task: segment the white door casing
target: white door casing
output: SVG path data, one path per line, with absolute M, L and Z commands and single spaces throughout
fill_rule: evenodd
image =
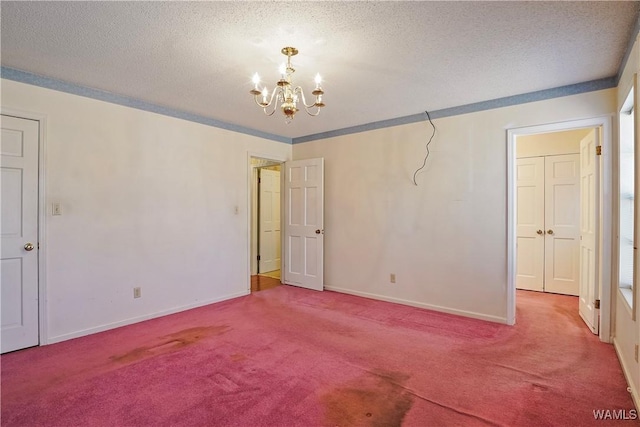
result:
M 324 222 L 323 214 L 324 196 L 324 158 L 290 161 L 285 163 L 285 203 L 284 262 L 283 283 L 322 291 L 324 287 L 323 272 Z
M 516 165 L 516 140 L 520 136 L 562 131 L 566 130 L 595 128 L 598 133 L 598 141 L 602 146 L 602 154 L 599 158 L 600 171 L 597 177 L 598 186 L 601 190 L 596 208 L 601 221 L 598 231 L 599 246 L 604 249 L 613 247 L 613 237 L 611 231 L 613 227 L 613 195 L 612 191 L 614 174 L 612 150 L 613 133 L 612 116 L 606 115 L 596 117 L 510 129 L 507 130 L 507 179 L 509 184 L 507 190 L 507 282 L 506 324 L 512 325 L 516 323 L 516 263 L 517 259 L 516 240 L 516 181 L 515 177 Z M 601 301 L 598 327 L 600 340 L 604 342 L 611 342 L 612 318 L 612 284 L 609 278 L 612 270 L 611 250 L 600 250 L 600 258 L 596 260 L 596 268 L 599 273 L 601 286 L 597 291 Z
M 546 292 L 550 292 L 577 296 L 579 292 L 579 240 L 580 184 L 580 154 L 568 154 L 545 157 L 545 276 L 544 287 Z
M 38 345 L 39 341 L 38 270 L 38 180 L 39 122 L 31 120 L 2 115 L 1 160 L 1 240 L 1 353 Z M 28 244 L 33 245 L 30 250 Z
M 280 269 L 281 259 L 281 237 L 280 192 L 280 171 L 265 169 L 260 169 L 259 200 L 259 254 L 260 258 L 258 264 L 259 272 L 264 273 Z
M 517 159 L 516 172 L 517 222 L 516 228 L 517 247 L 516 288 L 521 289 L 543 291 L 544 287 L 544 247 L 545 241 L 544 218 L 544 157 L 539 157 Z
M 598 279 L 599 275 L 597 258 L 598 254 L 599 198 L 599 158 L 596 154 L 596 148 L 599 144 L 597 130 L 593 129 L 580 143 L 580 273 L 579 310 L 580 315 L 595 335 L 599 333 L 598 311 L 595 306 L 595 302 L 598 297 Z

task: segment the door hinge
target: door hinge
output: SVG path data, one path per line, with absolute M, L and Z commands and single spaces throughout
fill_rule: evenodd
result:
M 260 261 L 261 258 L 259 254 L 257 257 L 258 262 L 259 261 Z
M 258 181 L 259 185 L 261 183 L 261 179 L 259 176 Z
M 600 301 L 598 298 L 596 301 L 595 299 L 594 305 L 595 309 L 600 309 Z
M 596 155 L 602 155 L 602 146 L 596 146 Z

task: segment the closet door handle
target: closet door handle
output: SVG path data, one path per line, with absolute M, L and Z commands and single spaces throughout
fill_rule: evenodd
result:
M 536 233 L 539 235 L 543 235 L 544 233 L 544 231 L 539 229 Z
M 553 230 L 551 229 L 550 229 L 546 232 L 550 235 L 554 234 Z

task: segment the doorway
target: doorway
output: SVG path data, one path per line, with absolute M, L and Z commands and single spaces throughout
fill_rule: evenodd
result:
M 255 292 L 275 287 L 281 285 L 282 243 L 281 180 L 281 174 L 283 161 L 261 157 L 250 156 L 250 213 L 250 260 L 250 291 Z
M 321 291 L 324 287 L 324 158 L 318 158 L 290 161 L 264 156 L 249 152 L 248 157 L 248 230 L 248 290 L 263 290 L 265 281 L 270 283 L 265 286 L 291 285 Z M 281 166 L 280 184 L 281 204 L 279 219 L 281 226 L 280 262 L 281 278 L 277 279 L 264 276 L 264 268 L 258 263 L 259 241 L 258 210 L 259 204 L 258 169 Z
M 516 225 L 517 241 L 516 264 L 516 288 L 519 289 L 579 296 L 580 223 L 580 143 L 593 129 L 587 128 L 557 132 L 519 136 L 516 140 Z
M 518 272 L 518 253 L 520 244 L 525 248 L 527 244 L 518 239 L 518 177 L 517 140 L 528 136 L 572 131 L 587 132 L 594 130 L 593 134 L 597 135 L 602 155 L 596 157 L 596 146 L 591 152 L 587 146 L 581 148 L 580 155 L 587 159 L 586 153 L 592 153 L 599 169 L 581 168 L 590 171 L 588 176 L 580 176 L 581 183 L 595 178 L 595 187 L 587 187 L 594 196 L 588 209 L 581 209 L 580 218 L 588 214 L 591 228 L 584 230 L 584 223 L 580 224 L 579 242 L 593 241 L 592 247 L 585 247 L 581 242 L 578 250 L 579 268 L 579 277 L 586 278 L 579 281 L 580 314 L 594 332 L 599 334 L 602 341 L 610 342 L 610 303 L 611 285 L 610 281 L 611 263 L 610 251 L 602 250 L 611 246 L 611 192 L 602 190 L 611 187 L 611 125 L 609 117 L 596 118 L 507 130 L 508 168 L 508 228 L 507 253 L 508 257 L 507 322 L 513 325 L 516 321 L 516 288 Z M 553 230 L 551 235 L 555 234 L 555 228 L 541 227 L 534 230 L 537 236 L 547 238 L 548 230 Z M 571 274 L 575 274 L 575 265 L 571 265 Z M 576 256 L 574 246 L 571 253 Z M 586 198 L 581 194 L 581 200 Z M 583 316 L 583 309 L 587 314 Z M 556 152 L 551 154 L 561 155 Z
M 267 166 L 257 168 L 258 181 L 257 225 L 257 275 L 280 279 L 281 253 L 281 194 L 280 190 L 281 184 L 281 166 L 279 165 Z

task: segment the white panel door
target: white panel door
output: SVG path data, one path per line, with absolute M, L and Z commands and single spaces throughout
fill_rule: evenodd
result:
M 518 159 L 516 167 L 517 233 L 517 254 L 516 287 L 520 289 L 543 291 L 544 287 L 544 246 L 545 242 L 544 227 L 544 215 L 545 210 L 544 201 L 544 157 L 539 157 Z
M 280 269 L 281 259 L 281 230 L 280 207 L 280 172 L 274 170 L 260 169 L 259 214 L 259 252 L 258 273 L 264 273 Z
M 38 345 L 39 341 L 38 294 L 38 152 L 38 142 L 39 122 L 2 115 L 1 122 L 2 133 L 0 142 L 1 184 L 1 330 L 1 353 Z
M 595 307 L 595 302 L 598 297 L 598 265 L 597 261 L 598 247 L 598 233 L 599 217 L 598 213 L 599 199 L 599 159 L 596 155 L 596 148 L 599 144 L 597 130 L 593 129 L 580 143 L 580 250 L 580 276 L 579 299 L 579 313 L 594 334 L 598 334 L 599 326 L 598 311 Z
M 579 236 L 580 186 L 580 154 L 568 154 L 545 157 L 545 225 L 546 229 L 545 246 L 545 291 L 555 293 L 578 296 L 579 292 Z
M 323 194 L 324 160 L 320 158 L 285 162 L 285 231 L 284 254 L 285 258 L 283 279 L 284 283 L 322 291 L 324 286 L 323 277 L 323 241 L 324 237 L 323 220 Z

